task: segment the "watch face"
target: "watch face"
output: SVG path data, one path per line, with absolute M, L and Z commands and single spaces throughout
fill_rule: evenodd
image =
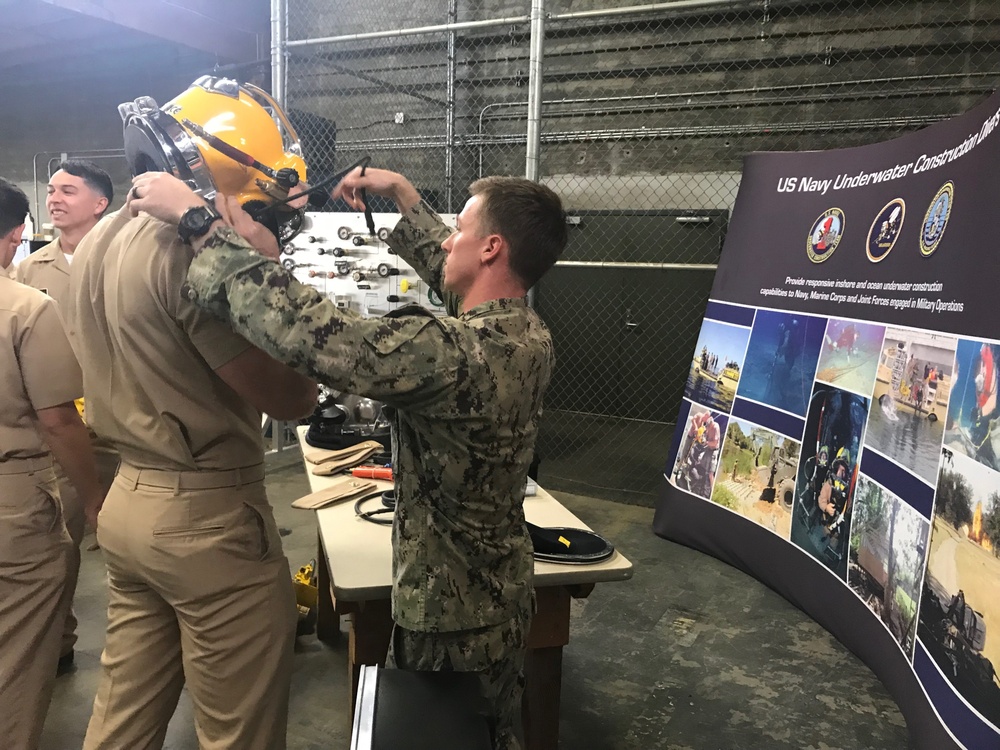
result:
M 208 208 L 200 207 L 191 213 L 191 220 L 190 224 L 192 229 L 196 232 L 201 232 L 206 229 L 211 218 Z
M 182 239 L 187 242 L 194 238 L 204 235 L 210 228 L 213 222 L 220 217 L 216 211 L 206 205 L 191 208 L 182 215 L 178 228 L 178 232 Z

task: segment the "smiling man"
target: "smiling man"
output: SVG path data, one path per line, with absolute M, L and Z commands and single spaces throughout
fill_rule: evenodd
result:
M 31 255 L 17 266 L 16 280 L 43 291 L 63 306 L 69 287 L 70 264 L 78 244 L 103 216 L 113 198 L 113 186 L 109 174 L 91 161 L 71 159 L 63 162 L 48 183 L 46 207 L 52 223 L 60 232 L 60 236 Z
M 397 501 L 392 536 L 393 564 L 391 662 L 404 669 L 477 672 L 492 708 L 498 750 L 516 749 L 523 680 L 521 675 L 532 614 L 532 547 L 523 512 L 524 485 L 537 437 L 542 401 L 554 364 L 552 341 L 546 326 L 525 299 L 528 290 L 556 261 L 568 239 L 560 199 L 551 189 L 522 178 L 492 177 L 475 182 L 453 232 L 421 199 L 414 186 L 399 174 L 370 168 L 351 172 L 332 194 L 361 210 L 361 189 L 394 200 L 402 217 L 386 241 L 432 288 L 443 293 L 449 315 L 441 318 L 413 304 L 382 317 L 365 319 L 339 308 L 316 290 L 297 282 L 281 265 L 256 252 L 239 235 L 251 238 L 247 214 L 231 213 L 193 243 L 198 251 L 188 272 L 189 298 L 232 323 L 234 329 L 277 359 L 338 390 L 374 398 L 392 407 L 394 477 Z M 182 182 L 164 173 L 137 176 L 130 208 L 177 224 L 188 210 L 205 210 L 202 203 Z
M 70 264 L 79 243 L 104 215 L 113 197 L 113 186 L 109 174 L 91 161 L 71 159 L 63 162 L 48 183 L 46 207 L 53 225 L 61 232 L 59 238 L 41 248 L 17 265 L 12 276 L 21 283 L 44 292 L 54 299 L 64 314 L 68 303 L 70 281 Z M 79 549 L 86 531 L 83 509 L 75 491 L 58 463 L 56 469 L 61 492 L 66 524 L 76 548 L 71 555 L 68 587 L 71 599 L 76 586 L 80 560 Z M 92 437 L 101 485 L 105 495 L 118 466 L 118 455 L 112 448 Z M 73 668 L 77 621 L 71 608 L 67 614 L 62 640 L 58 670 L 61 675 Z

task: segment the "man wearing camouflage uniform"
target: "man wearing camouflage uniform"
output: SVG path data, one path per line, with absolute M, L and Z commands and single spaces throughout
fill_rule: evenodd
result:
M 402 216 L 387 242 L 433 289 L 442 291 L 451 317 L 439 318 L 416 306 L 403 307 L 382 318 L 364 319 L 342 309 L 248 246 L 234 230 L 221 224 L 196 245 L 199 250 L 188 272 L 189 297 L 233 323 L 234 329 L 278 359 L 339 390 L 375 398 L 393 408 L 393 449 L 397 502 L 393 534 L 393 630 L 389 661 L 405 669 L 479 672 L 497 724 L 497 748 L 517 748 L 524 658 L 532 611 L 532 547 L 524 522 L 523 488 L 536 439 L 543 397 L 554 363 L 551 335 L 525 299 L 526 292 L 555 262 L 567 240 L 560 200 L 550 189 L 520 178 L 493 178 L 477 181 L 452 233 L 402 176 L 380 170 L 354 171 L 332 194 L 361 209 L 360 188 L 395 200 Z M 160 173 L 136 177 L 135 208 L 174 222 L 199 201 L 177 180 Z

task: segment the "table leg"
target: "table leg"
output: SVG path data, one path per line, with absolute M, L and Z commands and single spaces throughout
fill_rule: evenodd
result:
M 529 634 L 524 671 L 526 684 L 522 707 L 526 750 L 554 750 L 558 747 L 561 686 L 562 647 L 569 642 L 570 592 L 564 587 L 536 588 L 536 611 Z
M 316 558 L 317 588 L 317 638 L 322 642 L 329 644 L 337 642 L 340 636 L 340 617 L 333 599 L 329 569 L 321 538 L 319 539 Z
M 530 649 L 526 657 L 524 673 L 526 684 L 523 711 L 523 718 L 526 750 L 557 750 L 559 739 L 559 722 L 561 691 L 561 682 L 562 646 Z
M 350 626 L 348 656 L 348 672 L 351 683 L 351 715 L 353 716 L 362 665 L 385 665 L 393 625 L 390 599 L 357 602 L 353 605 L 350 615 Z

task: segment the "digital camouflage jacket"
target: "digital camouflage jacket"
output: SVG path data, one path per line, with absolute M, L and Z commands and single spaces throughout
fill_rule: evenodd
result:
M 419 631 L 456 631 L 496 625 L 532 604 L 532 545 L 524 524 L 523 487 L 535 445 L 543 398 L 555 360 L 549 330 L 524 299 L 495 299 L 457 315 L 459 299 L 445 295 L 450 317 L 437 318 L 426 309 L 411 304 L 382 317 L 366 319 L 340 308 L 313 288 L 300 283 L 280 265 L 256 253 L 230 228 L 218 228 L 189 267 L 188 296 L 232 323 L 236 331 L 279 360 L 336 389 L 377 399 L 391 408 L 397 505 L 393 529 L 393 617 L 400 626 Z M 400 220 L 387 242 L 433 289 L 441 290 L 445 253 L 440 244 L 451 232 L 436 214 L 421 203 Z

